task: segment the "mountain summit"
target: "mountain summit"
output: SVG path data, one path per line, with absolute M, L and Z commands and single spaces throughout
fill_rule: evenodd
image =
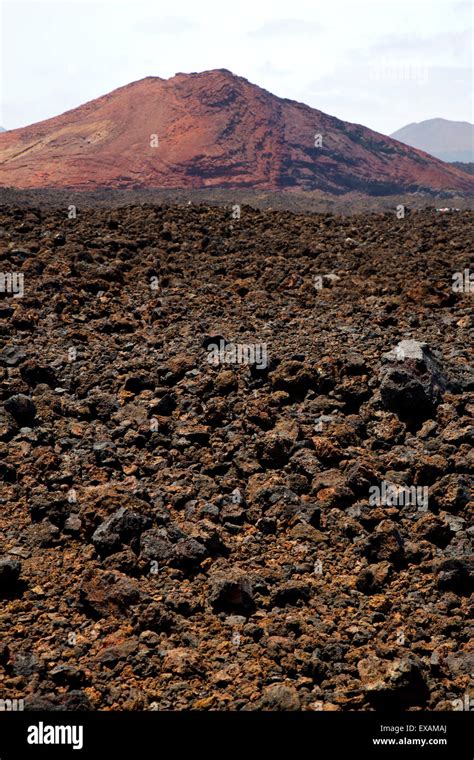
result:
M 278 97 L 224 69 L 198 73 L 179 73 L 167 80 L 149 76 L 56 117 L 0 134 L 0 185 L 22 188 L 72 188 L 87 190 L 101 187 L 120 188 L 178 188 L 235 187 L 268 190 L 319 190 L 332 193 L 355 191 L 374 195 L 421 190 L 467 192 L 474 190 L 473 177 L 428 155 L 362 126 L 345 122 L 301 103 Z
M 459 162 L 474 162 L 474 125 L 468 122 L 453 121 L 441 118 L 434 118 L 422 122 L 409 124 L 393 133 L 391 137 L 410 146 L 423 150 L 447 162 L 461 161 Z

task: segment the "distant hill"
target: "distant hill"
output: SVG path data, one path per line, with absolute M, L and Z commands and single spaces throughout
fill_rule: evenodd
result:
M 453 121 L 440 118 L 435 118 L 417 123 L 412 123 L 394 132 L 391 137 L 407 145 L 424 151 L 446 162 L 474 162 L 474 125 L 468 122 Z
M 5 132 L 6 130 L 2 127 L 0 125 L 0 132 Z
M 472 174 L 474 175 L 474 162 L 465 163 L 461 162 L 452 162 L 455 167 L 467 173 Z
M 348 123 L 303 104 L 276 96 L 229 71 L 221 69 L 199 73 L 178 74 L 167 80 L 156 77 L 149 77 L 123 87 L 61 115 L 26 127 L 10 130 L 0 135 L 0 186 L 22 188 L 59 188 L 72 187 L 83 190 L 99 188 L 246 188 L 269 191 L 321 191 L 334 194 L 357 192 L 372 195 L 399 194 L 405 192 L 474 192 L 474 181 L 471 176 L 428 155 L 360 125 Z

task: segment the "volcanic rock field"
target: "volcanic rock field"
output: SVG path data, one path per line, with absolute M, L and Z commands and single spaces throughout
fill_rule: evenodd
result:
M 26 710 L 306 710 L 463 709 L 473 668 L 469 626 L 474 569 L 472 558 L 472 442 L 474 405 L 472 244 L 473 212 L 438 213 L 434 210 L 342 216 L 198 205 L 143 205 L 118 208 L 0 208 L 0 674 L 2 698 L 24 699 Z

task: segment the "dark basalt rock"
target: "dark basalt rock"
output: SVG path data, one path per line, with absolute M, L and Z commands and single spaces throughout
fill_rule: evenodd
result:
M 471 558 L 461 559 L 450 559 L 443 562 L 438 569 L 438 587 L 444 591 L 452 591 L 459 594 L 471 594 L 474 590 L 474 560 Z
M 440 402 L 444 393 L 450 385 L 449 381 L 444 371 L 441 358 L 425 343 L 414 340 L 403 340 L 394 349 L 383 356 L 383 360 L 389 363 L 382 369 L 382 380 L 380 388 L 380 392 L 383 404 L 387 409 L 396 413 L 403 419 L 425 419 L 433 415 L 435 408 Z
M 11 557 L 5 556 L 0 558 L 0 592 L 9 592 L 17 586 L 20 577 L 21 569 L 21 565 L 20 561 Z
M 224 575 L 220 575 L 211 579 L 210 586 L 209 600 L 212 606 L 216 611 L 237 612 L 243 614 L 249 614 L 255 607 L 254 599 L 251 581 L 247 576 L 235 572 Z
M 36 407 L 32 399 L 24 394 L 20 393 L 10 397 L 4 402 L 4 406 L 7 412 L 9 412 L 18 424 L 23 425 L 31 424 L 34 420 L 36 415 Z
M 127 544 L 134 540 L 138 540 L 141 533 L 151 527 L 152 521 L 151 517 L 142 515 L 126 508 L 122 507 L 113 514 L 107 519 L 97 528 L 92 536 L 92 542 L 100 555 L 107 555 L 119 550 L 123 544 Z

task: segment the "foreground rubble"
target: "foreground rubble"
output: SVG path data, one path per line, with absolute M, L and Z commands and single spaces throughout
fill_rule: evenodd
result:
M 469 604 L 474 574 L 471 551 L 472 443 L 474 399 L 472 291 L 453 289 L 453 276 L 471 267 L 472 211 L 440 216 L 432 212 L 347 218 L 239 209 L 240 219 L 229 208 L 144 206 L 119 209 L 59 210 L 1 209 L 0 272 L 13 274 L 0 295 L 0 479 L 1 698 L 24 698 L 26 709 L 370 710 L 396 706 L 406 709 L 450 710 L 470 693 Z

